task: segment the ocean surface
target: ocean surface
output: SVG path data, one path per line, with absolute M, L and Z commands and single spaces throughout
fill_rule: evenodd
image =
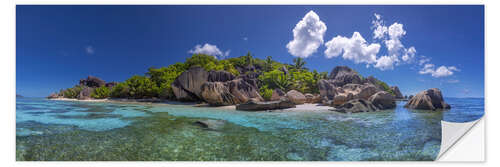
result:
M 484 98 L 444 98 L 453 108 L 447 111 L 428 111 L 410 110 L 403 108 L 404 102 L 397 102 L 397 109 L 368 113 L 344 114 L 321 109 L 316 111 L 298 111 L 248 112 L 216 108 L 197 107 L 174 104 L 139 104 L 56 101 L 39 98 L 16 98 L 16 159 L 23 161 L 37 160 L 76 161 L 120 161 L 124 160 L 155 161 L 197 161 L 201 160 L 234 161 L 297 161 L 337 161 L 434 160 L 439 152 L 441 139 L 441 120 L 453 122 L 467 122 L 481 118 L 484 113 Z M 223 120 L 227 122 L 222 128 L 214 130 L 198 126 L 195 121 L 208 119 Z

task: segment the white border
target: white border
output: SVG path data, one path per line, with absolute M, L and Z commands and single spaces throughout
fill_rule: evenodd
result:
M 500 15 L 500 8 L 498 1 L 490 0 L 457 0 L 453 2 L 445 0 L 424 0 L 416 1 L 384 0 L 376 1 L 362 0 L 356 1 L 350 0 L 340 1 L 318 0 L 299 0 L 277 1 L 273 2 L 262 0 L 246 0 L 237 2 L 233 1 L 213 0 L 173 0 L 169 1 L 155 0 L 138 1 L 124 0 L 91 0 L 87 1 L 69 0 L 53 0 L 49 1 L 25 0 L 11 1 L 13 0 L 2 0 L 0 7 L 0 17 L 3 23 L 0 27 L 0 50 L 1 54 L 0 67 L 0 72 L 3 79 L 0 83 L 0 92 L 2 93 L 0 101 L 2 105 L 0 121 L 3 125 L 0 128 L 4 135 L 0 138 L 2 141 L 0 158 L 3 166 L 114 166 L 136 166 L 140 165 L 157 166 L 177 165 L 182 166 L 233 166 L 237 165 L 248 166 L 307 166 L 311 165 L 318 166 L 346 165 L 353 166 L 400 166 L 404 165 L 417 166 L 474 166 L 478 165 L 483 166 L 498 166 L 500 159 L 493 151 L 497 152 L 500 147 L 498 142 L 487 142 L 490 141 L 500 141 L 499 137 L 500 133 L 496 132 L 496 127 L 500 127 L 499 113 L 500 109 L 498 105 L 490 105 L 490 101 L 494 103 L 499 100 L 500 90 L 496 85 L 499 84 L 498 75 L 494 75 L 500 70 L 500 66 L 496 65 L 499 61 L 500 54 L 497 49 L 500 42 L 498 19 Z M 84 163 L 74 162 L 39 162 L 17 163 L 15 161 L 15 66 L 15 3 L 20 4 L 279 4 L 283 3 L 290 4 L 485 4 L 486 16 L 486 33 L 485 37 L 486 43 L 485 57 L 486 77 L 485 97 L 486 111 L 489 119 L 486 122 L 487 126 L 495 130 L 488 133 L 490 138 L 485 143 L 487 147 L 486 159 L 487 163 L 468 163 L 464 164 L 450 163 L 420 162 L 227 162 L 223 163 L 217 162 L 177 162 L 173 163 L 163 162 L 110 162 L 106 163 L 98 162 L 88 162 Z M 484 140 L 472 141 L 472 143 L 483 142 Z M 473 132 L 477 129 L 473 127 Z

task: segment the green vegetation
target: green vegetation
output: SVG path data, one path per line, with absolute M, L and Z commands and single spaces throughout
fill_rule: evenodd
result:
M 273 89 L 270 89 L 266 86 L 268 85 L 263 85 L 265 86 L 260 87 L 259 92 L 262 97 L 266 100 L 270 100 L 273 92 Z
M 377 79 L 377 84 L 382 86 L 384 90 L 385 91 L 395 96 L 395 94 L 391 88 L 384 82 Z
M 100 86 L 102 87 L 97 88 L 91 93 L 91 97 L 93 98 L 100 99 L 108 98 L 109 97 L 111 92 L 110 88 L 109 88 L 105 86 Z
M 83 88 L 83 86 L 77 85 L 75 86 L 61 91 L 59 94 L 62 94 L 64 98 L 77 98 Z
M 288 91 L 294 89 L 303 93 L 319 93 L 316 82 L 327 77 L 328 73 L 324 72 L 319 73 L 315 70 L 311 72 L 305 66 L 306 62 L 301 58 L 297 58 L 293 60 L 293 64 L 284 64 L 273 60 L 271 56 L 266 56 L 266 60 L 253 57 L 252 53 L 249 52 L 243 56 L 218 60 L 213 56 L 202 54 L 194 54 L 183 63 L 177 63 L 164 67 L 156 68 L 152 67 L 148 69 L 144 76 L 135 75 L 123 82 L 119 83 L 112 88 L 102 87 L 97 88 L 91 93 L 91 97 L 99 99 L 111 97 L 116 98 L 150 98 L 173 99 L 175 98 L 171 85 L 179 75 L 190 68 L 196 66 L 201 67 L 208 71 L 213 70 L 222 70 L 227 71 L 236 76 L 240 75 L 240 71 L 247 73 L 250 72 L 255 72 L 260 74 L 259 78 L 259 92 L 264 98 L 269 99 L 274 89 L 278 88 L 284 91 Z M 59 92 L 63 97 L 70 98 L 76 98 L 84 86 L 76 86 Z M 284 66 L 288 71 L 286 75 L 282 70 Z

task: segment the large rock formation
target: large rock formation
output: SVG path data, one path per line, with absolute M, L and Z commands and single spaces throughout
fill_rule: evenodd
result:
M 202 85 L 202 91 L 201 95 L 204 100 L 210 104 L 216 106 L 227 105 L 231 105 L 240 103 L 239 99 L 232 95 L 227 86 L 225 85 L 221 82 L 206 82 L 206 83 Z
M 320 98 L 323 104 L 338 108 L 344 108 L 348 107 L 347 111 L 352 112 L 356 109 L 373 109 L 369 106 L 375 106 L 374 110 L 394 108 L 395 104 L 394 97 L 390 94 L 384 91 L 387 87 L 383 82 L 372 76 L 363 79 L 357 72 L 346 66 L 336 66 L 330 74 L 329 79 L 317 81 L 320 94 Z M 354 103 L 357 105 L 368 106 L 368 108 L 359 107 L 349 108 L 348 103 Z M 398 97 L 403 95 L 401 93 L 397 87 L 392 87 L 393 91 L 397 93 Z M 363 104 L 366 100 L 370 104 Z M 358 100 L 364 100 L 362 102 Z
M 275 101 L 260 102 L 252 100 L 242 104 L 238 104 L 236 107 L 237 110 L 250 111 L 261 111 L 270 110 L 281 109 L 292 108 L 296 107 L 295 104 L 288 99 L 286 98 L 282 98 L 282 99 Z
M 46 98 L 50 99 L 59 98 L 59 95 L 56 93 L 52 93 Z
M 270 99 L 272 101 L 276 101 L 282 99 L 280 98 L 287 96 L 285 95 L 287 94 L 280 89 L 274 89 L 272 95 Z
M 94 88 L 89 87 L 85 86 L 80 92 L 78 96 L 77 97 L 78 100 L 86 100 L 91 99 L 91 95 L 90 97 L 91 94 L 94 90 Z
M 242 79 L 237 79 L 226 82 L 226 83 L 231 93 L 232 94 L 238 99 L 240 103 L 244 103 L 251 99 L 255 99 L 259 101 L 263 101 L 263 99 L 260 95 L 256 87 L 247 82 Z
M 353 99 L 341 105 L 329 110 L 344 113 L 350 113 L 367 112 L 371 112 L 379 110 L 369 101 L 362 99 Z
M 394 86 L 390 87 L 395 96 L 396 99 L 403 99 L 405 98 L 402 94 L 397 86 Z
M 301 93 L 295 90 L 291 90 L 286 93 L 286 97 L 290 99 L 290 101 L 291 101 L 295 104 L 304 104 L 307 100 L 305 96 Z
M 117 82 L 109 82 L 105 84 L 106 87 L 111 88 L 117 85 L 119 83 Z
M 203 67 L 195 66 L 187 70 L 180 74 L 172 84 L 171 86 L 175 95 L 178 100 L 185 101 L 192 101 L 197 99 L 201 99 L 201 87 L 204 83 L 208 81 L 208 79 L 209 73 L 202 68 Z
M 333 84 L 340 87 L 350 83 L 355 84 L 360 84 L 362 83 L 362 79 L 358 73 L 352 69 L 346 66 L 336 66 L 331 72 L 329 78 L 331 80 L 333 80 Z
M 306 103 L 320 103 L 321 101 L 321 96 L 319 95 L 315 95 L 308 93 L 304 94 L 304 95 L 306 98 Z
M 442 94 L 440 90 L 436 88 L 432 88 L 427 90 L 420 92 L 414 96 L 409 100 L 405 106 L 407 108 L 416 109 L 429 110 L 446 109 L 450 109 L 451 107 L 450 105 L 445 102 L 442 96 Z
M 396 105 L 394 97 L 389 93 L 384 91 L 380 91 L 372 95 L 369 99 L 370 102 L 379 109 L 392 109 L 396 107 Z
M 89 76 L 85 79 L 81 79 L 79 82 L 79 83 L 81 86 L 85 86 L 93 88 L 104 86 L 105 86 L 106 82 L 103 80 L 97 77 L 91 76 Z
M 210 82 L 224 82 L 232 80 L 236 77 L 235 76 L 229 72 L 225 71 L 210 71 L 208 75 L 208 79 L 206 79 Z
M 257 86 L 256 75 L 249 73 L 249 74 L 236 77 L 230 73 L 225 71 L 212 71 L 208 72 L 201 67 L 193 67 L 178 76 L 171 86 L 175 96 L 178 100 L 185 101 L 205 101 L 211 105 L 217 105 L 215 106 L 237 104 L 246 102 L 251 99 L 263 100 L 258 91 Z

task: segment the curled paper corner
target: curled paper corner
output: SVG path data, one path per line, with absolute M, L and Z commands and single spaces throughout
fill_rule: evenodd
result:
M 442 129 L 442 134 L 440 151 L 436 159 L 436 161 L 443 161 L 442 157 L 464 136 L 479 122 L 482 121 L 482 118 L 470 122 L 466 122 L 460 123 L 453 122 L 441 121 Z

